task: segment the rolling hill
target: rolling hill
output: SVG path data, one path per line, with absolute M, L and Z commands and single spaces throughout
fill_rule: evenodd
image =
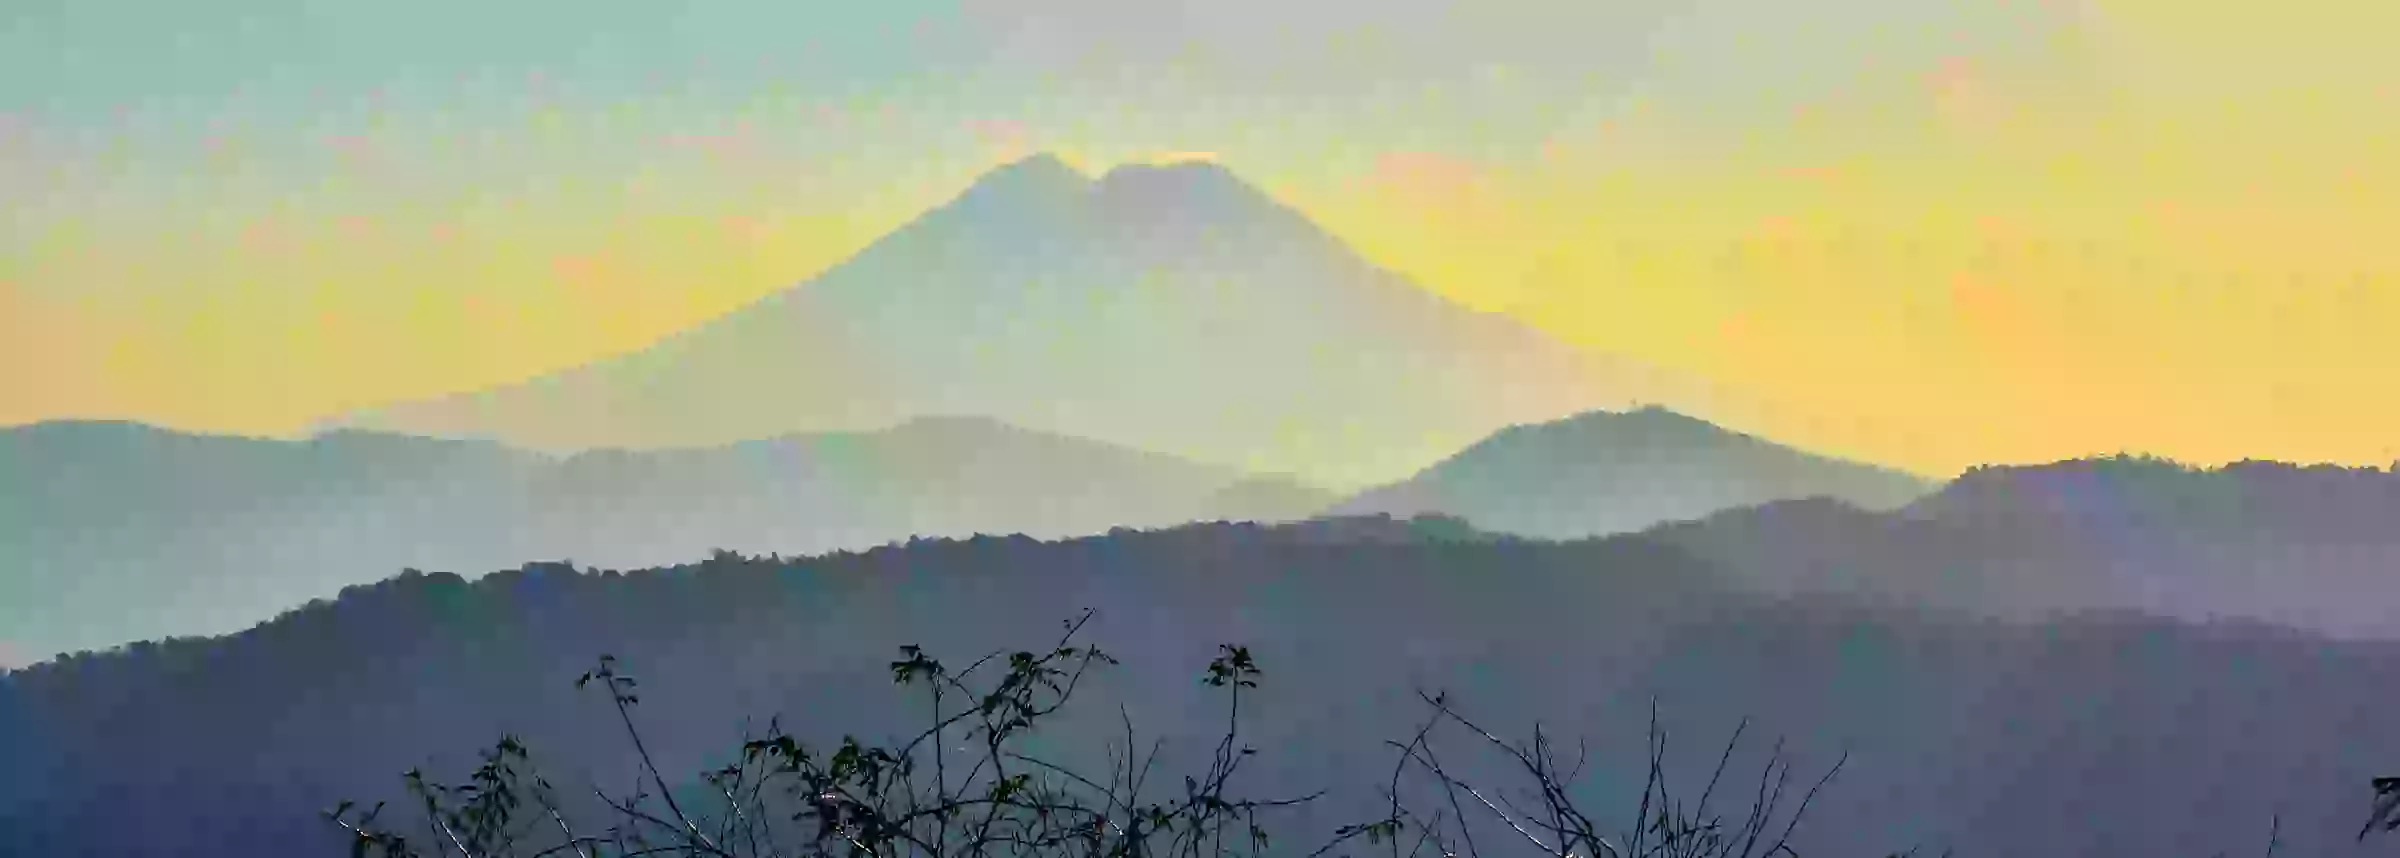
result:
M 1735 574 L 1746 588 L 1781 594 L 1841 593 L 1892 604 L 1942 606 L 2024 621 L 2099 609 L 2137 611 L 2192 620 L 2231 619 L 2271 623 L 2349 639 L 2400 639 L 2400 534 L 2400 471 L 2248 461 L 2213 469 L 2125 457 L 1975 469 L 1903 508 L 1879 514 L 1821 497 L 1736 510 L 1644 533 Z
M 1325 802 L 1275 817 L 1276 840 L 1303 853 L 1336 825 L 1373 817 L 1391 766 L 1384 740 L 1405 738 L 1420 714 L 1412 690 L 1443 690 L 1488 728 L 1521 739 L 1540 721 L 1555 740 L 1592 742 L 1577 797 L 1607 825 L 1623 819 L 1638 799 L 1644 711 L 1657 700 L 1674 782 L 1701 784 L 1738 717 L 1756 719 L 1727 776 L 1751 774 L 1779 735 L 1795 760 L 1795 792 L 1847 751 L 1847 765 L 1817 800 L 1795 843 L 1802 855 L 1882 855 L 1920 845 L 1933 854 L 2078 856 L 2249 853 L 2275 826 L 2289 855 L 2352 855 L 2367 780 L 2400 757 L 2400 735 L 2383 727 L 2400 698 L 2400 642 L 2326 637 L 2269 625 L 2101 609 L 2005 619 L 1914 602 L 1760 591 L 1755 579 L 1785 561 L 1703 552 L 1765 518 L 1789 527 L 1767 545 L 1802 553 L 1852 537 L 1832 501 L 1794 501 L 1644 535 L 1570 542 L 1492 539 L 1369 517 L 1279 526 L 1212 524 L 1048 543 L 1020 537 L 936 540 L 801 560 L 729 559 L 618 575 L 535 566 L 478 579 L 413 574 L 350 589 L 234 637 L 144 645 L 0 676 L 0 842 L 4 854 L 245 855 L 265 841 L 293 850 L 339 849 L 341 837 L 315 813 L 340 799 L 400 799 L 398 772 L 463 773 L 502 731 L 520 734 L 564 794 L 597 782 L 619 791 L 636 768 L 605 701 L 571 683 L 601 653 L 615 653 L 642 679 L 644 735 L 666 772 L 691 773 L 740 741 L 745 720 L 778 716 L 805 741 L 902 736 L 922 718 L 922 699 L 892 685 L 889 658 L 904 643 L 953 659 L 1054 640 L 1060 618 L 1098 608 L 1089 638 L 1125 663 L 1096 675 L 1039 752 L 1071 765 L 1102 765 L 1123 711 L 1145 742 L 1162 737 L 1161 783 L 1209 755 L 1223 717 L 1192 677 L 1221 641 L 1250 645 L 1267 672 L 1246 706 L 1248 743 L 1261 752 L 1242 790 L 1268 796 L 1331 789 Z M 1441 761 L 1469 782 L 1506 785 L 1506 762 L 1464 734 L 1443 739 Z M 2320 602 L 2359 601 L 2358 591 L 2300 590 Z M 1973 560 L 1975 544 L 1957 541 L 1935 560 Z M 2166 559 L 2142 541 L 2116 562 Z M 1738 819 L 1750 784 L 1724 799 Z
M 230 632 L 271 616 L 273 610 L 412 567 L 473 573 L 542 558 L 626 568 L 665 564 L 718 548 L 799 554 L 865 547 L 917 537 L 1018 533 L 1063 537 L 1205 520 L 1297 519 L 1333 498 L 1294 482 L 971 418 L 920 418 L 878 431 L 789 436 L 707 448 L 644 451 L 598 450 L 558 457 L 495 445 L 342 430 L 302 442 L 186 434 L 126 423 L 51 423 L 0 430 L 0 642 L 35 657 L 165 635 Z
M 1873 509 L 1896 509 L 1933 489 L 1928 481 L 1884 468 L 1812 455 L 1654 406 L 1623 412 L 1594 411 L 1547 423 L 1510 427 L 1401 482 L 1368 490 L 1332 508 L 1333 515 L 1384 513 L 1404 517 L 1430 511 L 1457 516 L 1489 529 L 1538 538 L 1569 539 L 1636 531 L 1661 523 L 1696 519 L 1719 511 L 1783 500 L 1828 496 Z

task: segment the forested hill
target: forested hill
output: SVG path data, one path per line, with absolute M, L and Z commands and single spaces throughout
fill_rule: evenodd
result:
M 1823 597 L 1757 597 L 1740 571 L 1660 536 L 1566 543 L 1490 539 L 1454 525 L 1368 521 L 1275 528 L 1219 523 L 1050 543 L 1021 538 L 928 541 L 806 560 L 721 558 L 671 569 L 605 574 L 543 566 L 479 578 L 414 573 L 346 592 L 239 635 L 69 658 L 0 680 L 0 854 L 216 855 L 340 849 L 343 840 L 315 813 L 341 799 L 398 798 L 402 770 L 463 773 L 502 731 L 522 734 L 557 782 L 626 788 L 635 770 L 604 700 L 572 686 L 600 653 L 617 654 L 644 685 L 637 717 L 667 772 L 696 772 L 770 715 L 816 742 L 914 731 L 922 703 L 893 687 L 889 665 L 903 643 L 963 661 L 992 649 L 1048 646 L 1067 617 L 1097 609 L 1086 636 L 1121 659 L 1040 742 L 1045 754 L 1097 765 L 1125 719 L 1170 742 L 1162 771 L 1182 771 L 1215 740 L 1223 716 L 1194 679 L 1219 642 L 1247 643 L 1267 670 L 1247 727 L 1260 754 L 1247 786 L 1262 793 L 1332 788 L 1324 804 L 1280 823 L 1288 845 L 1371 815 L 1393 740 L 1417 723 L 1412 689 L 1441 688 L 1496 729 L 1590 738 L 1590 772 L 1580 783 L 1596 815 L 1629 814 L 1640 785 L 1642 722 L 1653 699 L 1673 737 L 1672 774 L 1700 783 L 1738 717 L 1756 718 L 1734 771 L 1752 771 L 1775 734 L 1805 775 L 1852 754 L 1795 839 L 1803 855 L 1877 855 L 1919 844 L 1969 855 L 2176 855 L 2257 850 L 2279 813 L 2285 855 L 2351 855 L 2365 779 L 2400 757 L 2400 740 L 2383 723 L 2400 699 L 2400 644 L 2326 639 L 2254 623 L 2202 625 L 2110 612 L 2034 624 Z

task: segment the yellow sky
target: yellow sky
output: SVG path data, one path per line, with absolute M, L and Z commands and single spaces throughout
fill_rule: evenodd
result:
M 1742 427 L 1792 442 L 1942 475 L 1976 462 L 2033 461 L 2129 449 L 2200 461 L 2253 457 L 2386 464 L 2400 453 L 2400 63 L 2376 62 L 2400 15 L 2374 3 L 2307 0 L 2274 4 L 2098 0 L 2080 5 L 2044 64 L 1961 57 L 1772 114 L 1729 119 L 1670 101 L 1635 99 L 1596 121 L 1563 121 L 1543 140 L 1503 155 L 1409 146 L 1364 127 L 1331 149 L 1298 147 L 1232 124 L 1130 140 L 1097 123 L 1051 128 L 1040 143 L 1097 166 L 1147 148 L 1209 151 L 1378 260 L 1465 304 L 1509 311 L 1563 338 L 1705 375 L 1748 406 Z M 282 433 L 337 410 L 507 381 L 639 346 L 806 278 L 958 189 L 1022 139 L 862 157 L 832 168 L 704 146 L 584 166 L 589 182 L 390 194 L 387 205 L 359 207 L 356 189 L 409 187 L 392 177 L 219 200 L 216 188 L 251 188 L 239 139 L 221 141 L 224 175 L 204 176 L 151 217 L 72 201 L 1 223 L 15 235 L 0 263 L 0 423 L 108 415 L 207 430 Z M 532 116 L 503 147 L 522 155 L 617 120 L 600 113 Z M 96 175 L 139 156 L 100 149 L 82 164 Z M 804 193 L 782 176 L 810 171 Z
M 1568 339 L 1702 372 L 1753 404 L 1747 423 L 1780 438 L 1944 474 L 1976 462 L 2038 460 L 2127 450 L 2209 462 L 2252 456 L 2381 464 L 2400 459 L 2400 343 L 2400 96 L 2400 64 L 2378 63 L 2371 42 L 2400 18 L 2362 3 L 2305 2 L 2244 14 L 2203 3 L 2094 3 L 2080 50 L 2095 61 L 2073 89 L 1951 62 L 1904 88 L 1806 107 L 1741 144 L 1684 133 L 1666 109 L 1557 140 L 1540 164 L 1499 165 L 1421 154 L 1384 157 L 1382 181 L 1356 197 L 1329 193 L 1310 208 L 1376 255 L 1465 302 L 1509 310 Z

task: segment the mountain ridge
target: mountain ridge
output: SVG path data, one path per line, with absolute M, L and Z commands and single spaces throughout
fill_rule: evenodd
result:
M 241 628 L 250 617 L 404 566 L 439 569 L 506 568 L 527 560 L 570 558 L 617 567 L 652 565 L 713 547 L 805 553 L 931 536 L 1000 532 L 1061 536 L 1213 518 L 1300 518 L 1334 499 L 1313 487 L 1147 451 L 1031 430 L 989 418 L 934 416 L 863 432 L 790 435 L 723 445 L 660 450 L 596 449 L 564 454 L 521 450 L 500 444 L 347 430 L 295 440 L 217 436 L 125 423 L 55 423 L 0 431 L 0 646 L 34 654 L 151 634 Z
M 1573 542 L 1458 540 L 1388 520 L 1362 527 L 1197 525 L 1058 541 L 1009 538 L 938 539 L 809 559 L 716 558 L 618 574 L 533 564 L 491 575 L 401 574 L 301 607 L 237 637 L 140 645 L 0 676 L 0 756 L 23 764 L 0 768 L 0 850 L 128 855 L 246 855 L 258 841 L 341 844 L 318 812 L 338 799 L 398 798 L 400 770 L 461 771 L 502 730 L 523 736 L 553 777 L 633 771 L 614 722 L 571 682 L 602 651 L 623 658 L 644 680 L 643 733 L 671 778 L 739 740 L 737 718 L 777 716 L 801 738 L 884 735 L 923 706 L 890 682 L 892 648 L 913 643 L 940 657 L 1055 639 L 1060 616 L 1097 608 L 1090 638 L 1127 665 L 1094 676 L 1095 719 L 1043 746 L 1075 765 L 1104 758 L 1121 714 L 1150 736 L 1211 736 L 1223 723 L 1187 670 L 1227 640 L 1251 647 L 1270 673 L 1243 731 L 1269 762 L 1252 786 L 1268 793 L 1335 788 L 1325 817 L 1279 817 L 1279 831 L 1318 832 L 1374 812 L 1389 767 L 1374 750 L 1413 727 L 1410 690 L 1441 686 L 1505 735 L 1568 721 L 1621 763 L 1594 766 L 1597 808 L 1633 807 L 1645 708 L 1676 734 L 1721 737 L 1752 715 L 1821 771 L 1842 751 L 1852 764 L 1812 810 L 1802 854 L 1876 854 L 1926 841 L 2011 855 L 2191 854 L 2264 831 L 2275 812 L 2296 854 L 2337 854 L 2355 829 L 2352 768 L 2400 748 L 2375 715 L 2393 708 L 2393 640 L 2337 640 L 2254 622 L 2194 621 L 2094 604 L 2072 616 L 1992 621 L 1948 607 L 1740 590 L 1750 572 L 1655 534 Z M 1678 782 L 1705 781 L 1717 755 L 1682 744 L 1668 761 Z M 2024 820 L 2109 806 L 2108 829 L 2024 824 Z M 1209 748 L 1168 744 L 1167 769 Z M 2189 809 L 2209 801 L 2242 810 L 2195 819 Z M 1483 773 L 1444 753 L 1445 766 L 1480 783 Z
M 1935 483 L 1892 469 L 1803 451 L 1654 404 L 1621 411 L 1595 410 L 1544 423 L 1511 425 L 1404 480 L 1357 494 L 1332 508 L 1336 514 L 1446 512 L 1495 530 L 1549 539 L 1572 539 L 1638 531 L 1666 522 L 1700 518 L 1720 511 L 1818 495 L 1837 497 L 1870 509 L 1895 509 L 1929 492 Z

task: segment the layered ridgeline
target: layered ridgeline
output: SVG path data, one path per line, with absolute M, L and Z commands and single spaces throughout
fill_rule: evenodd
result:
M 1201 525 L 1049 543 L 1020 538 L 934 541 L 797 561 L 719 560 L 675 569 L 606 576 L 545 567 L 488 576 L 415 575 L 355 589 L 229 639 L 172 642 L 43 665 L 0 681 L 0 854 L 204 856 L 328 852 L 345 843 L 316 812 L 344 798 L 402 800 L 397 774 L 414 766 L 456 778 L 504 731 L 524 736 L 563 796 L 628 790 L 639 770 L 602 695 L 572 687 L 600 652 L 615 654 L 642 681 L 638 723 L 669 775 L 724 763 L 744 728 L 772 717 L 821 750 L 851 732 L 871 741 L 908 735 L 923 719 L 925 701 L 893 686 L 889 664 L 902 643 L 961 664 L 993 648 L 1045 648 L 1078 610 L 1100 611 L 1086 637 L 1124 661 L 1081 687 L 1082 704 L 1039 734 L 1035 753 L 1092 771 L 1106 766 L 1104 743 L 1124 741 L 1119 705 L 1144 746 L 1162 736 L 1161 801 L 1211 752 L 1223 716 L 1194 678 L 1220 641 L 1248 644 L 1266 669 L 1263 687 L 1243 699 L 1250 745 L 1260 749 L 1236 790 L 1259 798 L 1333 789 L 1321 806 L 1272 818 L 1275 841 L 1302 856 L 1337 825 L 1377 818 L 1392 762 L 1383 740 L 1404 741 L 1419 714 L 1410 691 L 1443 689 L 1485 727 L 1527 741 L 1537 719 L 1572 758 L 1577 737 L 1592 741 L 1577 798 L 1608 829 L 1630 822 L 1643 774 L 1642 726 L 1653 698 L 1672 737 L 1669 778 L 1687 798 L 1705 781 L 1738 717 L 1756 716 L 1716 805 L 1740 819 L 1765 751 L 1782 735 L 1795 766 L 1785 808 L 1844 750 L 1851 756 L 1795 838 L 1800 855 L 1882 855 L 1921 844 L 1929 855 L 2256 855 L 2280 816 L 2280 855 L 2350 856 L 2368 779 L 2400 759 L 2387 716 L 2400 702 L 2400 646 L 2234 622 L 2104 613 L 2004 621 L 1912 603 L 1875 607 L 1845 596 L 1765 597 L 1751 583 L 1785 570 L 1785 558 L 1709 551 L 1756 537 L 1760 511 L 1650 534 L 1571 542 L 1488 539 L 1451 524 L 1332 519 L 1287 526 Z M 1511 790 L 1500 760 L 1464 733 L 1439 735 L 1441 763 L 1471 783 Z M 1983 543 L 1935 538 L 1921 575 L 1986 574 Z M 1861 534 L 1801 516 L 1764 546 L 1802 554 Z M 2170 563 L 2174 551 L 2140 530 L 2110 563 Z M 2359 590 L 2302 590 L 2322 605 L 2364 601 Z
M 1927 480 L 1885 468 L 1810 454 L 1654 406 L 1623 412 L 1595 411 L 1548 423 L 1509 427 L 1401 482 L 1368 490 L 1334 507 L 1332 514 L 1452 514 L 1487 529 L 1540 538 L 1567 539 L 1636 531 L 1661 523 L 1697 519 L 1716 512 L 1781 500 L 1831 498 L 1869 509 L 1888 510 L 1907 504 L 1934 488 Z
M 537 449 L 706 445 L 800 431 L 851 430 L 928 414 L 969 414 L 1352 490 L 1404 476 L 1500 428 L 1623 403 L 1664 383 L 1631 365 L 1573 350 L 1514 320 L 1457 306 L 1363 259 L 1306 219 L 1213 164 L 1128 165 L 1091 179 L 1046 154 L 998 168 L 961 194 L 812 280 L 642 350 L 518 384 L 346 415 L 337 424 L 443 437 L 486 437 Z
M 798 554 L 862 548 L 917 536 L 967 536 L 983 533 L 1064 537 L 1196 521 L 1293 519 L 1323 508 L 1333 497 L 1294 482 L 971 418 L 920 418 L 882 431 L 792 436 L 706 448 L 548 455 L 491 444 L 343 431 L 300 442 L 183 434 L 127 423 L 54 423 L 0 430 L 0 642 L 29 658 L 168 635 L 228 632 L 259 622 L 279 609 L 413 567 L 475 574 L 536 559 L 565 559 L 617 569 L 661 565 L 724 549 Z
M 2400 471 L 2254 461 L 2201 469 L 2154 459 L 2121 457 L 2035 466 L 1975 469 L 1900 510 L 1880 514 L 1828 499 L 1780 501 L 1653 530 L 1645 537 L 1676 546 L 1740 577 L 1743 586 L 1778 593 L 1859 593 L 1887 602 L 1958 607 L 1992 615 L 2028 618 L 2096 608 L 2140 610 L 2196 619 L 2219 617 L 2268 621 L 2347 638 L 2400 638 L 2400 503 Z

